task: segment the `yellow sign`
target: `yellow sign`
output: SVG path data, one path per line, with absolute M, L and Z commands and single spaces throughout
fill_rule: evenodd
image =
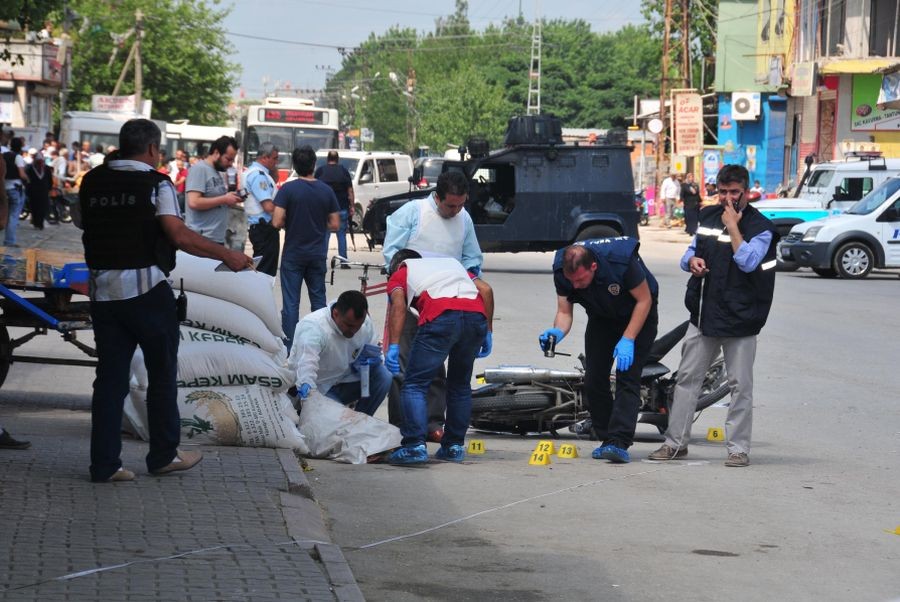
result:
M 468 447 L 468 453 L 474 455 L 483 455 L 486 450 L 483 440 L 470 440 Z
M 712 427 L 708 429 L 707 440 L 712 441 L 724 441 L 725 437 L 723 429 L 716 427 Z
M 548 465 L 551 463 L 550 458 L 550 454 L 544 452 L 534 451 L 531 455 L 529 462 L 529 465 Z
M 534 451 L 544 453 L 550 455 L 555 453 L 554 445 L 553 441 L 549 440 L 542 440 L 538 442 L 538 443 Z
M 558 458 L 563 458 L 570 459 L 577 458 L 578 456 L 577 448 L 571 444 L 562 444 L 559 449 L 557 454 Z

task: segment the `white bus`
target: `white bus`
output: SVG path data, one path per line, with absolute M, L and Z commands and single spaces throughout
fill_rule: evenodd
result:
M 183 150 L 190 156 L 204 157 L 208 152 L 211 143 L 222 136 L 231 136 L 239 140 L 240 132 L 234 127 L 203 126 L 190 124 L 188 120 L 178 120 L 166 124 L 166 153 L 169 158 L 174 158 L 176 150 Z
M 111 113 L 80 111 L 68 111 L 63 116 L 61 120 L 59 140 L 68 146 L 77 141 L 80 145 L 86 141 L 90 143 L 92 151 L 98 146 L 102 146 L 104 154 L 109 146 L 119 147 L 119 132 L 123 124 L 130 119 L 143 117 L 143 115 L 126 113 Z M 162 132 L 162 141 L 161 146 L 165 149 L 166 139 L 166 123 L 154 120 Z
M 305 145 L 311 145 L 316 150 L 338 148 L 339 135 L 338 110 L 314 106 L 314 101 L 298 98 L 269 97 L 264 100 L 262 105 L 249 105 L 242 125 L 243 139 L 243 165 L 247 166 L 255 159 L 259 144 L 270 141 L 279 149 L 278 182 L 286 180 L 291 171 L 291 153 L 295 148 Z

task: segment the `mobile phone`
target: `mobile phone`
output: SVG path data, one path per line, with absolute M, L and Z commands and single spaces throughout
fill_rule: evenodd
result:
M 740 205 L 743 198 L 743 193 L 741 193 L 737 200 L 733 201 L 732 202 L 733 209 L 740 214 L 741 210 Z

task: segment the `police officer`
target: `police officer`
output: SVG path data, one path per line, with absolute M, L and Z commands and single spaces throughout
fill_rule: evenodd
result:
M 258 149 L 256 158 L 244 174 L 245 189 L 249 192 L 244 200 L 244 209 L 247 216 L 249 238 L 253 248 L 253 257 L 261 257 L 257 270 L 272 276 L 276 275 L 279 257 L 280 243 L 279 230 L 274 227 L 271 222 L 274 209 L 275 183 L 271 174 L 277 167 L 279 151 L 271 142 L 263 142 Z
M 725 426 L 727 457 L 725 465 L 729 467 L 747 467 L 749 462 L 753 401 L 753 372 L 758 334 L 766 322 L 773 298 L 778 234 L 774 224 L 748 203 L 749 173 L 742 165 L 725 165 L 717 175 L 718 204 L 704 208 L 700 214 L 700 224 L 695 238 L 681 259 L 681 268 L 690 273 L 685 299 L 691 322 L 684 340 L 665 444 L 648 456 L 650 460 L 665 461 L 686 456 L 692 422 L 704 375 L 721 349 L 724 355 L 731 395 Z
M 179 335 L 176 301 L 165 276 L 175 267 L 175 248 L 198 256 L 219 259 L 235 272 L 253 265 L 251 258 L 208 240 L 188 229 L 182 221 L 172 180 L 154 169 L 159 161 L 161 132 L 154 122 L 146 119 L 131 119 L 123 125 L 119 135 L 119 154 L 86 174 L 79 190 L 85 259 L 90 271 L 90 308 L 98 361 L 92 399 L 91 480 L 95 482 L 132 481 L 135 473 L 122 468 L 120 434 L 124 399 L 129 389 L 131 359 L 137 346 L 141 347 L 149 378 L 147 401 L 150 440 L 146 463 L 150 473 L 161 474 L 190 469 L 203 458 L 199 451 L 179 451 L 180 420 L 176 397 L 177 356 Z
M 640 374 L 657 332 L 657 282 L 638 255 L 639 241 L 628 237 L 618 237 L 583 241 L 557 251 L 553 264 L 554 282 L 557 294 L 557 311 L 553 327 L 544 331 L 539 337 L 540 346 L 545 352 L 552 343 L 551 336 L 559 344 L 568 333 L 573 323 L 573 305 L 578 302 L 586 310 L 588 321 L 585 333 L 585 370 L 584 393 L 588 401 L 594 431 L 603 444 L 591 453 L 594 459 L 606 459 L 615 463 L 626 463 L 631 460 L 627 450 L 632 445 L 640 403 Z M 616 362 L 616 378 L 615 397 L 611 392 L 609 374 L 614 358 Z

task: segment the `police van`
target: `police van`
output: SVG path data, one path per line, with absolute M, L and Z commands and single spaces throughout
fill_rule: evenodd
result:
M 818 275 L 828 278 L 838 277 L 852 279 L 865 278 L 876 268 L 900 268 L 900 177 L 888 179 L 858 202 L 842 213 L 798 224 L 778 243 L 778 257 L 801 267 L 810 267 Z

